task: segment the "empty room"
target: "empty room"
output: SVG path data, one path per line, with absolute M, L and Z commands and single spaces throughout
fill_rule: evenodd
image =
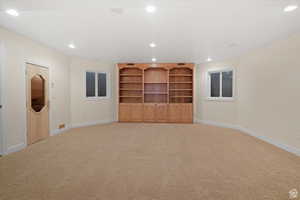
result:
M 0 0 L 0 200 L 290 200 L 300 200 L 300 7 L 300 0 L 114 0 Z

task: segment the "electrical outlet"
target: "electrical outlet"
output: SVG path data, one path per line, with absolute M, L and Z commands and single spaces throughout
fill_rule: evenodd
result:
M 61 129 L 65 128 L 65 124 L 60 124 L 59 127 L 59 129 Z

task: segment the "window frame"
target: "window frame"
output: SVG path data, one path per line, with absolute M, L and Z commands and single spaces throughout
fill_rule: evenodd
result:
M 230 67 L 226 67 L 224 68 L 218 69 L 208 70 L 206 76 L 206 94 L 207 98 L 206 99 L 210 101 L 234 101 L 236 97 L 235 94 L 235 75 L 236 73 L 234 68 Z M 230 72 L 231 70 L 233 74 L 232 77 L 232 97 L 222 97 L 222 88 L 223 72 Z M 220 96 L 218 97 L 211 97 L 211 74 L 213 73 L 220 73 Z
M 110 88 L 111 88 L 110 83 L 110 73 L 105 71 L 90 70 L 86 70 L 84 73 L 84 96 L 87 100 L 96 101 L 100 100 L 109 99 L 111 95 Z M 86 73 L 88 72 L 95 73 L 95 96 L 91 97 L 87 97 L 86 92 L 87 87 L 86 82 Z M 99 73 L 106 74 L 106 96 L 101 96 L 103 97 L 98 96 L 98 75 Z

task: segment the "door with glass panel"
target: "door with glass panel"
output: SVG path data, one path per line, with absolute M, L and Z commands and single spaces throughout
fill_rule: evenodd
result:
M 27 142 L 29 145 L 35 143 L 48 137 L 49 135 L 49 87 L 48 88 L 49 74 L 48 69 L 43 67 L 31 64 L 27 64 L 27 94 Z

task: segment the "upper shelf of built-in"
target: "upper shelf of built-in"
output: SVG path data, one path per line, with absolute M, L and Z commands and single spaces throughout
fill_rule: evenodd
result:
M 177 68 L 188 68 L 192 69 L 194 68 L 194 64 L 192 63 L 153 63 L 122 63 L 118 64 L 119 69 L 127 68 L 131 68 L 130 67 L 142 69 L 142 70 L 150 67 L 157 68 L 164 68 L 168 70 L 168 69 Z

